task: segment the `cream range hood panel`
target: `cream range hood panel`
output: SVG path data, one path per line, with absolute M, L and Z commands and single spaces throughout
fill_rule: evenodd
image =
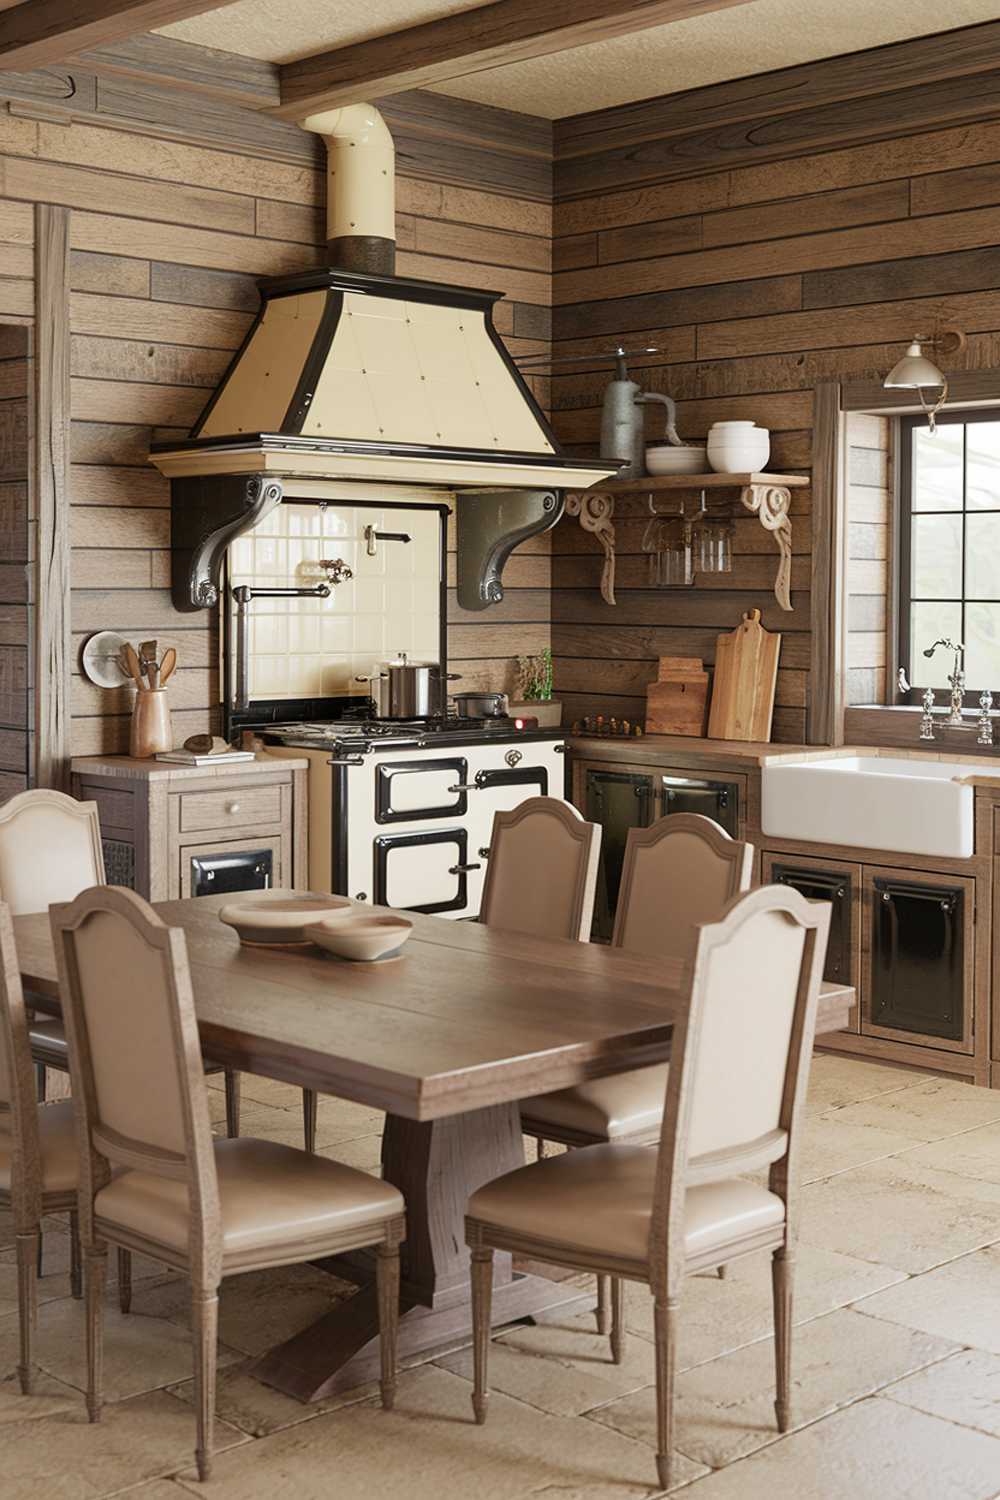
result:
M 261 282 L 262 308 L 241 349 L 187 442 L 155 445 L 152 460 L 168 476 L 245 468 L 249 454 L 267 452 L 269 468 L 295 472 L 458 486 L 506 483 L 582 489 L 613 474 L 611 466 L 567 459 L 493 326 L 492 309 L 500 294 L 397 277 L 382 277 L 325 269 Z

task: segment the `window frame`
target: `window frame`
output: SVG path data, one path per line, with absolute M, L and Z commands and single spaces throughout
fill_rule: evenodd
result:
M 895 590 L 895 648 L 897 665 L 905 667 L 909 678 L 912 664 L 911 611 L 913 600 L 911 582 L 913 516 L 934 513 L 912 510 L 913 465 L 913 431 L 927 426 L 927 417 L 921 413 L 899 416 L 895 444 L 898 463 L 897 497 L 893 577 L 891 581 Z M 936 425 L 972 425 L 978 422 L 1000 422 L 1000 406 L 985 406 L 941 411 L 936 418 Z M 963 520 L 961 607 L 964 634 L 966 606 L 969 602 L 966 592 L 965 519 L 969 513 L 965 506 L 967 475 L 966 457 L 963 452 L 963 500 L 961 513 Z M 898 680 L 891 685 L 894 702 L 899 705 L 920 705 L 924 689 L 912 686 L 907 692 L 900 691 Z M 983 684 L 965 690 L 963 701 L 966 707 L 977 707 Z M 973 599 L 973 603 L 991 603 L 999 601 Z M 934 690 L 939 695 L 947 690 L 939 687 Z M 995 685 L 985 684 L 993 692 Z

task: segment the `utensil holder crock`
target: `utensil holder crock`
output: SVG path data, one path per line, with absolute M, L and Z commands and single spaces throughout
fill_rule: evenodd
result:
M 130 732 L 130 756 L 143 759 L 174 749 L 169 703 L 166 688 L 151 688 L 137 690 L 133 710 Z

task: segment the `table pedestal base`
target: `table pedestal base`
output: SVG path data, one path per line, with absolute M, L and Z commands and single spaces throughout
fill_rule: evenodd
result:
M 464 1214 L 469 1196 L 487 1182 L 525 1163 L 518 1105 L 507 1104 L 425 1123 L 388 1115 L 382 1146 L 383 1177 L 397 1186 L 406 1198 L 407 1236 L 402 1248 L 402 1293 L 399 1352 L 401 1358 L 472 1340 L 468 1252 L 465 1245 Z M 259 1361 L 252 1371 L 258 1379 L 304 1402 L 317 1401 L 378 1378 L 378 1329 L 376 1299 L 367 1261 L 356 1256 L 322 1263 L 335 1274 L 362 1281 L 358 1292 Z M 492 1316 L 495 1327 L 545 1313 L 577 1314 L 595 1306 L 595 1294 L 574 1284 L 533 1274 L 514 1274 L 509 1255 L 496 1255 Z

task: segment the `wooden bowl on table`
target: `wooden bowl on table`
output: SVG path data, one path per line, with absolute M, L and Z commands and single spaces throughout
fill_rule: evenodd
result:
M 406 917 L 389 914 L 373 915 L 323 920 L 307 928 L 306 933 L 310 940 L 338 957 L 356 962 L 375 962 L 396 957 L 413 930 L 413 923 Z
M 242 944 L 255 947 L 296 948 L 308 947 L 312 940 L 307 934 L 307 928 L 320 921 L 341 921 L 351 913 L 355 904 L 346 897 L 327 896 L 321 897 L 239 899 L 227 905 L 219 911 L 220 920 L 237 932 Z

